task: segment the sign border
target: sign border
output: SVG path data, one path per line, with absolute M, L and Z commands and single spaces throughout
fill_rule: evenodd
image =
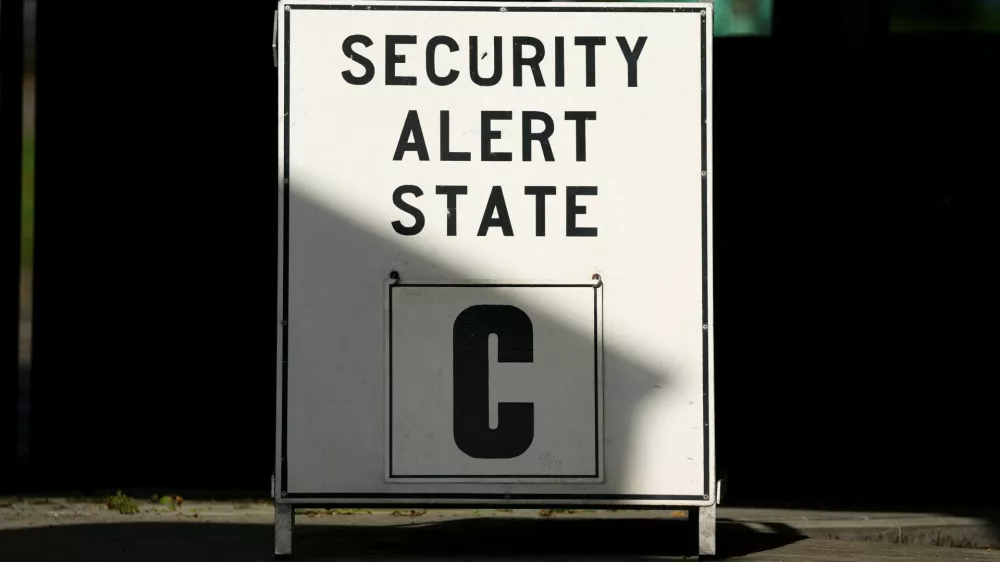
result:
M 625 504 L 635 507 L 654 507 L 672 505 L 701 506 L 713 505 L 716 499 L 714 413 L 714 323 L 712 319 L 711 192 L 712 165 L 709 140 L 711 133 L 711 82 L 712 4 L 660 5 L 628 2 L 612 5 L 570 5 L 566 2 L 550 5 L 486 2 L 474 4 L 444 5 L 399 2 L 389 3 L 314 4 L 304 0 L 286 3 L 279 2 L 279 91 L 282 95 L 279 119 L 283 124 L 279 135 L 280 159 L 278 246 L 279 275 L 278 326 L 278 368 L 276 416 L 275 473 L 272 488 L 276 503 L 372 506 L 401 505 L 441 505 L 475 507 L 502 504 L 512 504 L 521 506 L 582 505 L 613 508 Z M 554 494 L 466 493 L 290 493 L 287 488 L 287 469 L 288 303 L 289 242 L 288 238 L 290 179 L 289 175 L 290 99 L 290 14 L 291 10 L 357 10 L 521 12 L 664 12 L 701 14 L 701 52 L 702 166 L 701 211 L 703 351 L 703 406 L 704 478 L 702 495 L 642 494 L 600 494 L 578 493 Z
M 407 282 L 389 283 L 386 292 L 385 342 L 386 348 L 385 367 L 386 398 L 385 427 L 386 442 L 385 482 L 398 483 L 500 483 L 522 484 L 529 483 L 578 483 L 599 484 L 604 482 L 603 467 L 604 454 L 603 439 L 603 316 L 601 312 L 603 307 L 603 283 L 577 284 L 568 283 L 486 282 L 473 281 L 468 283 L 438 282 Z M 451 288 L 543 288 L 590 289 L 593 293 L 593 338 L 594 434 L 594 471 L 590 474 L 567 474 L 537 475 L 517 474 L 417 475 L 393 475 L 393 353 L 392 290 L 404 287 Z

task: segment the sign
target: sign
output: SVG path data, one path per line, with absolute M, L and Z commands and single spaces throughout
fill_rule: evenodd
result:
M 278 29 L 279 61 L 280 273 L 276 476 L 278 503 L 379 504 L 713 505 L 715 500 L 711 295 L 711 4 L 303 1 L 280 4 Z
M 478 482 L 600 482 L 604 474 L 601 468 L 601 421 L 602 367 L 601 290 L 592 284 L 568 285 L 402 285 L 390 287 L 388 410 L 388 480 Z M 561 312 L 558 320 L 552 318 L 551 310 Z

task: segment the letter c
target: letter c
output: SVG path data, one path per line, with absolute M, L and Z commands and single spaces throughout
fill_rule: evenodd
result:
M 489 338 L 492 333 L 498 335 L 498 361 L 502 363 L 515 362 L 533 362 L 533 327 L 530 319 L 522 309 L 507 305 L 475 305 L 466 309 L 456 317 L 453 329 L 453 373 L 454 395 L 453 427 L 456 446 L 470 457 L 484 459 L 507 459 L 521 456 L 530 446 L 534 437 L 533 420 L 534 404 L 529 402 L 502 402 L 498 404 L 498 423 L 495 430 L 489 427 Z

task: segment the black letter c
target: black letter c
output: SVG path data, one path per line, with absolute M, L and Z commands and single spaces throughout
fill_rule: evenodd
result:
M 515 458 L 527 451 L 533 440 L 533 404 L 529 402 L 502 402 L 498 404 L 498 421 L 496 430 L 489 427 L 489 335 L 498 335 L 498 362 L 533 362 L 533 329 L 531 320 L 521 309 L 506 305 L 475 305 L 464 310 L 455 320 L 453 332 L 453 373 L 454 395 L 453 429 L 456 446 L 472 458 L 491 459 Z
M 437 46 L 442 45 L 446 46 L 450 52 L 456 52 L 459 48 L 457 42 L 449 36 L 436 36 L 428 41 L 426 48 L 426 71 L 429 78 L 432 83 L 438 86 L 444 86 L 452 84 L 458 79 L 459 71 L 452 69 L 443 77 L 436 73 L 434 54 Z

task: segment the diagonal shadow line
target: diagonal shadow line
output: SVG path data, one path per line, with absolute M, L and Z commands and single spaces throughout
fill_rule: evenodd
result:
M 410 244 L 404 247 L 397 241 L 375 233 L 352 214 L 360 211 L 334 208 L 331 204 L 315 200 L 293 186 L 289 198 L 291 222 L 290 236 L 297 237 L 290 258 L 294 267 L 308 256 L 330 255 L 330 261 L 310 261 L 307 276 L 300 272 L 291 278 L 289 290 L 308 295 L 329 295 L 331 286 L 358 296 L 351 299 L 332 299 L 321 297 L 300 306 L 320 307 L 331 317 L 348 318 L 357 323 L 357 330 L 366 330 L 374 341 L 382 341 L 382 312 L 371 298 L 362 297 L 374 288 L 362 283 L 357 275 L 344 276 L 343 268 L 375 274 L 373 280 L 385 276 L 385 256 L 396 256 L 401 275 L 424 280 L 459 280 L 481 278 L 470 266 L 463 267 L 445 256 L 428 254 Z M 640 458 L 651 452 L 642 445 L 648 435 L 636 435 L 649 427 L 640 418 L 650 415 L 649 398 L 656 393 L 676 392 L 682 383 L 672 364 L 655 361 L 669 354 L 644 352 L 637 343 L 619 341 L 617 345 L 604 341 L 604 377 L 629 377 L 632 381 L 607 388 L 605 401 L 626 412 L 626 427 L 615 433 L 619 438 L 605 438 L 606 455 L 622 459 L 614 474 L 610 474 L 598 494 L 634 494 L 634 488 L 641 479 L 651 477 Z M 562 337 L 593 341 L 593 334 L 582 331 L 551 314 L 537 316 L 537 329 L 560 333 Z M 337 408 L 345 408 L 344 419 L 363 419 L 373 400 L 354 397 L 337 401 Z M 367 359 L 373 364 L 381 365 L 381 346 L 376 350 L 351 349 L 336 341 L 323 341 L 322 345 L 335 347 L 343 355 L 379 352 L 379 357 Z M 381 428 L 373 428 L 367 441 L 358 445 L 373 455 L 382 455 Z M 290 312 L 290 324 L 302 333 L 327 333 L 331 325 L 297 325 L 294 307 Z M 310 410 L 300 408 L 287 414 L 294 417 L 289 423 L 321 423 L 320 419 L 309 418 Z M 682 430 L 701 432 L 701 403 L 690 402 L 687 407 L 698 409 L 698 423 Z M 296 399 L 295 379 L 289 375 L 289 396 Z M 701 467 L 695 457 L 679 460 Z M 606 290 L 605 302 L 613 302 L 614 296 Z M 376 388 L 371 397 L 382 397 L 381 391 Z M 329 389 L 332 395 L 336 385 L 331 382 Z M 701 489 L 701 475 L 695 489 Z M 315 312 L 308 316 L 315 321 Z

